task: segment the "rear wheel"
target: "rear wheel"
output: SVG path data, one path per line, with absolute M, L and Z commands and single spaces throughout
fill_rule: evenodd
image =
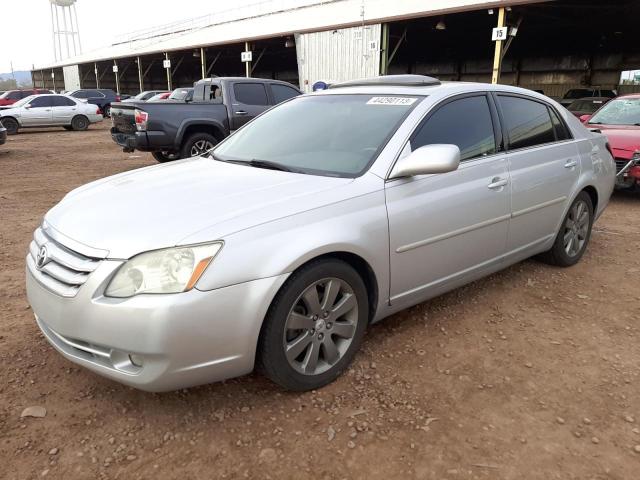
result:
M 368 320 L 368 299 L 365 284 L 357 272 L 345 262 L 333 258 L 311 263 L 292 274 L 276 296 L 265 319 L 259 342 L 258 353 L 261 368 L 271 380 L 288 389 L 300 391 L 318 388 L 335 380 L 352 361 L 361 344 Z
M 550 250 L 542 254 L 540 258 L 547 263 L 558 266 L 565 267 L 574 265 L 580 260 L 584 253 L 589 242 L 593 220 L 593 206 L 590 195 L 583 191 L 575 198 L 564 219 L 553 246 Z
M 102 110 L 103 110 L 103 116 L 106 117 L 110 117 L 110 113 L 111 107 L 110 105 L 105 105 Z
M 212 135 L 207 133 L 195 133 L 188 137 L 182 146 L 180 154 L 180 158 L 188 158 L 202 155 L 213 148 L 219 141 Z
M 17 121 L 15 119 L 11 118 L 0 118 L 0 121 L 7 131 L 7 135 L 12 135 L 18 133 L 19 125 Z
M 78 115 L 72 118 L 71 127 L 74 131 L 83 131 L 87 129 L 89 125 L 89 121 L 88 118 L 82 115 Z
M 180 155 L 177 153 L 165 151 L 162 151 L 158 152 L 152 152 L 152 155 L 158 162 L 163 163 L 176 160 L 180 158 Z

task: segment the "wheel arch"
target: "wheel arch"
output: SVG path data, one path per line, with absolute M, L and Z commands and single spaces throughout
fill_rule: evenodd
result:
M 578 193 L 578 194 L 583 191 L 584 191 L 588 194 L 591 199 L 594 215 L 596 214 L 598 207 L 598 201 L 599 199 L 597 189 L 592 185 L 587 185 L 581 189 Z
M 195 133 L 207 133 L 213 135 L 219 142 L 226 137 L 223 126 L 217 122 L 209 120 L 193 119 L 192 120 L 185 122 L 180 126 L 176 135 L 175 145 L 179 148 L 181 148 L 185 140 L 191 135 Z
M 14 120 L 18 125 L 20 127 L 22 127 L 22 125 L 20 121 L 15 117 L 11 115 L 6 115 L 8 116 L 4 116 L 0 117 L 0 122 L 1 122 L 8 119 Z

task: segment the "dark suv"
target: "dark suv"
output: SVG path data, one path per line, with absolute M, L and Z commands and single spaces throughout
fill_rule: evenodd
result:
M 15 90 L 9 90 L 4 92 L 0 97 L 0 106 L 6 106 L 11 105 L 17 101 L 32 95 L 43 94 L 52 94 L 56 92 L 46 89 L 17 89 Z
M 102 111 L 104 117 L 109 117 L 112 103 L 121 101 L 120 97 L 117 93 L 110 89 L 80 89 L 68 93 L 71 97 L 82 99 L 86 99 L 88 103 L 97 105 Z
M 577 88 L 568 90 L 563 97 L 559 101 L 563 106 L 567 107 L 576 100 L 591 97 L 604 97 L 609 99 L 617 97 L 616 91 L 611 89 L 604 89 L 597 87 L 586 87 L 584 88 Z

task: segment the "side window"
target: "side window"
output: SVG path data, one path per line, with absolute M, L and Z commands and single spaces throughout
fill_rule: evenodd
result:
M 10 92 L 5 98 L 7 98 L 13 100 L 17 100 L 23 98 L 20 91 L 15 91 L 14 92 Z
M 20 91 L 20 98 L 25 98 L 34 94 L 34 91 L 28 90 L 30 91 Z
M 97 90 L 88 90 L 87 93 L 87 98 L 102 98 L 106 96 L 99 91 Z
M 555 141 L 555 135 L 548 109 L 543 103 L 518 97 L 499 95 L 498 98 L 502 111 L 506 128 L 508 133 L 509 145 L 511 149 L 515 149 L 531 147 Z
M 491 115 L 486 95 L 467 97 L 452 101 L 440 107 L 419 127 L 410 140 L 412 150 L 431 144 L 456 144 L 460 149 L 462 161 L 496 153 L 496 145 Z
M 42 95 L 44 96 L 39 96 L 30 101 L 30 104 L 32 108 L 45 107 L 49 107 L 53 106 L 53 97 L 49 95 Z
M 234 95 L 237 102 L 249 105 L 269 105 L 266 92 L 264 84 L 258 83 L 236 83 L 234 86 Z
M 561 120 L 556 112 L 551 108 L 549 108 L 551 115 L 553 127 L 555 132 L 556 138 L 559 141 L 567 140 L 572 138 L 565 124 Z
M 53 98 L 53 102 L 54 106 L 75 106 L 76 104 L 74 101 L 66 97 L 62 96 L 56 96 L 54 97 Z
M 278 104 L 290 98 L 300 95 L 300 93 L 296 90 L 294 88 L 279 84 L 271 84 L 271 88 L 274 100 L 274 104 Z
M 87 97 L 87 92 L 83 90 L 78 90 L 72 94 L 73 97 L 78 98 L 86 99 Z

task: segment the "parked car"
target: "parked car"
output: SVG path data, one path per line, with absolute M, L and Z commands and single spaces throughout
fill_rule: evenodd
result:
M 630 94 L 622 96 L 610 101 L 592 115 L 583 115 L 581 119 L 587 127 L 598 129 L 607 137 L 611 146 L 615 160 L 617 172 L 616 181 L 616 187 L 623 189 L 633 189 L 640 186 L 640 94 Z
M 147 391 L 171 390 L 247 374 L 258 364 L 270 379 L 291 390 L 316 389 L 332 381 L 352 363 L 368 324 L 537 254 L 562 268 L 577 264 L 587 247 L 593 222 L 603 213 L 613 189 L 615 169 L 603 135 L 591 132 L 556 102 L 525 89 L 503 85 L 440 82 L 432 78 L 411 75 L 382 77 L 339 84 L 322 92 L 295 97 L 270 110 L 223 141 L 207 156 L 124 173 L 77 188 L 47 213 L 30 246 L 27 261 L 27 297 L 45 338 L 66 358 L 106 377 Z
M 0 110 L 0 118 L 9 134 L 17 134 L 20 128 L 60 126 L 68 130 L 86 130 L 90 124 L 102 121 L 103 117 L 98 107 L 67 95 L 51 94 L 29 96 L 13 104 L 11 108 Z
M 32 95 L 45 94 L 50 94 L 55 92 L 45 89 L 17 89 L 15 90 L 10 90 L 6 91 L 0 95 L 0 106 L 7 106 L 11 105 L 20 100 Z
M 141 102 L 121 103 L 113 106 L 112 127 L 111 132 L 113 140 L 127 152 L 137 150 L 151 152 L 157 161 L 162 162 L 199 155 L 210 149 L 234 130 L 277 103 L 300 94 L 298 89 L 287 83 L 273 80 L 246 78 L 222 77 L 197 81 L 190 101 L 175 101 L 176 91 L 165 102 Z
M 125 99 L 120 100 L 124 103 L 132 102 L 136 101 L 143 102 L 151 100 L 151 98 L 157 95 L 161 95 L 166 93 L 168 95 L 171 93 L 164 90 L 152 90 L 150 91 L 144 91 L 135 96 Z
M 573 101 L 571 104 L 566 107 L 572 114 L 579 118 L 584 115 L 590 115 L 592 114 L 610 100 L 612 98 L 604 97 L 588 97 Z
M 159 101 L 168 99 L 171 93 L 172 92 L 167 92 L 163 93 L 160 93 L 153 96 L 149 99 L 147 100 L 148 102 Z
M 68 93 L 69 95 L 75 98 L 86 100 L 89 103 L 99 106 L 102 112 L 104 117 L 109 117 L 112 103 L 121 101 L 121 97 L 115 92 L 109 89 L 80 89 Z
M 7 136 L 7 131 L 5 127 L 3 125 L 1 121 L 0 122 L 0 145 L 2 145 L 6 142 Z
M 182 87 L 173 90 L 170 94 L 168 98 L 170 100 L 180 102 L 189 102 L 193 100 L 194 88 L 190 87 Z
M 586 88 L 582 88 L 570 89 L 559 101 L 563 106 L 567 107 L 574 101 L 578 99 L 589 97 L 598 97 L 615 98 L 617 95 L 616 91 L 611 89 L 603 89 L 596 87 L 590 87 Z

